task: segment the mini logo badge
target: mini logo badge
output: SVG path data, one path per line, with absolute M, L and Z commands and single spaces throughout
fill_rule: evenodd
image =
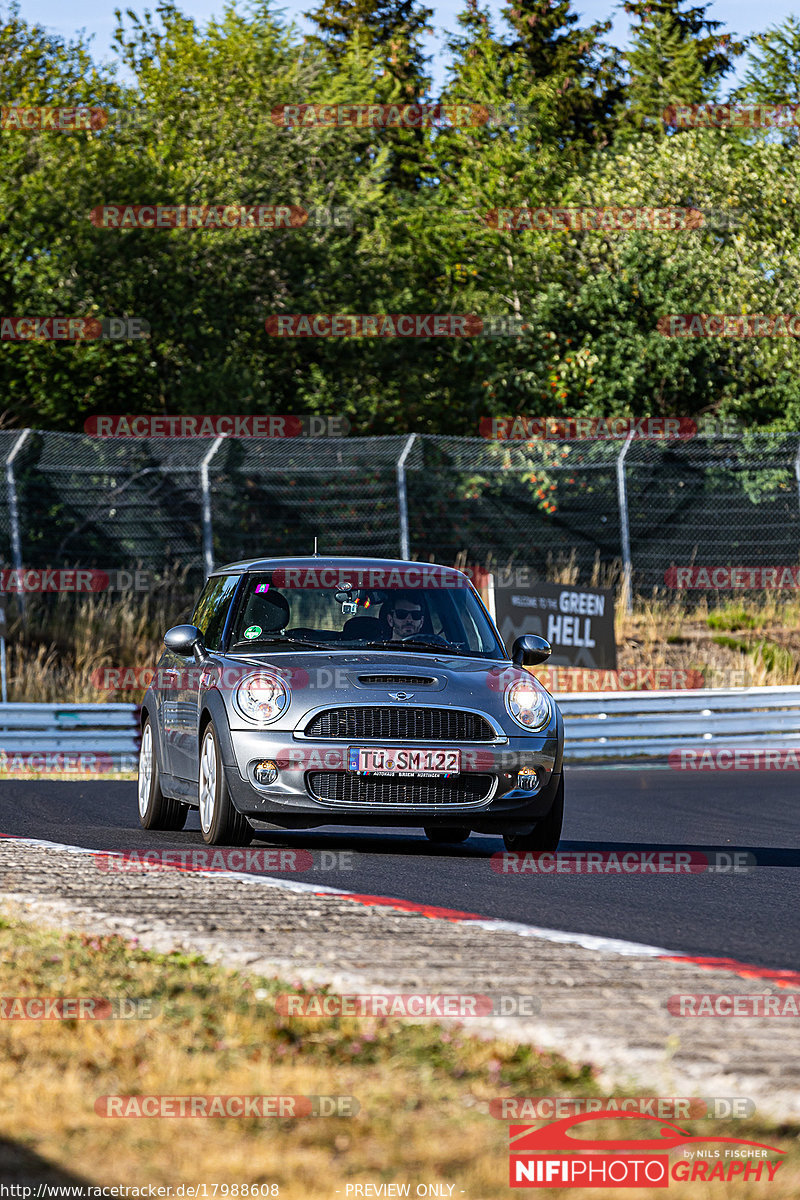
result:
M 411 699 L 415 694 L 401 691 L 396 693 L 389 693 L 390 698 L 400 701 L 405 701 Z

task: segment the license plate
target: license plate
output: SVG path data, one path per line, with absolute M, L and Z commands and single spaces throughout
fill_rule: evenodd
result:
M 350 748 L 349 750 L 349 770 L 363 775 L 384 775 L 416 777 L 425 776 L 446 776 L 460 772 L 460 750 L 392 748 Z

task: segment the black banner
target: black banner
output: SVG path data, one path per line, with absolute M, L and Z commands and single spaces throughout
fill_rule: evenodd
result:
M 496 587 L 494 593 L 497 626 L 509 653 L 514 639 L 524 634 L 537 634 L 549 640 L 553 652 L 547 664 L 616 669 L 617 663 L 614 629 L 614 594 L 612 590 L 582 588 L 560 584 L 536 583 L 525 588 Z

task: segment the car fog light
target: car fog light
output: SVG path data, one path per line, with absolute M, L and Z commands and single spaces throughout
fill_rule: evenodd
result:
M 524 768 L 518 772 L 517 781 L 518 788 L 528 791 L 536 792 L 540 786 L 540 781 L 538 773 L 534 768 Z
M 271 760 L 264 760 L 256 764 L 254 771 L 255 780 L 260 784 L 271 784 L 276 781 L 278 774 L 278 769 L 276 763 Z

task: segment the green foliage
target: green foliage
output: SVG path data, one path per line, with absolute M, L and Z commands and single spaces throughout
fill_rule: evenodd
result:
M 3 406 L 10 424 L 79 429 L 94 412 L 343 413 L 356 433 L 435 432 L 477 436 L 481 416 L 729 416 L 753 427 L 796 428 L 800 417 L 800 366 L 796 338 L 670 338 L 657 325 L 669 313 L 793 313 L 800 281 L 800 159 L 785 140 L 720 129 L 683 130 L 680 136 L 655 138 L 641 120 L 670 100 L 714 97 L 738 49 L 699 8 L 674 0 L 632 9 L 638 21 L 625 89 L 602 24 L 582 28 L 566 1 L 522 0 L 506 10 L 507 26 L 498 29 L 478 0 L 467 0 L 454 37 L 444 102 L 467 101 L 499 116 L 483 124 L 438 129 L 284 128 L 269 117 L 280 105 L 425 100 L 428 83 L 420 39 L 431 10 L 406 0 L 324 0 L 312 15 L 318 32 L 304 40 L 261 3 L 244 13 L 232 5 L 203 29 L 169 2 L 152 14 L 118 16 L 116 68 L 95 65 L 83 41 L 68 43 L 24 22 L 13 8 L 0 19 L 0 100 L 4 104 L 94 105 L 136 112 L 138 119 L 118 127 L 68 134 L 4 131 L 0 141 L 0 315 L 135 317 L 149 322 L 149 341 L 5 342 L 0 360 Z M 517 320 L 518 334 L 450 339 L 293 339 L 268 336 L 264 322 L 273 313 L 460 313 Z M 307 210 L 345 209 L 349 222 L 288 229 L 187 230 L 101 229 L 88 218 L 102 204 L 295 204 Z M 545 207 L 696 207 L 710 216 L 701 229 L 681 230 L 508 229 L 489 215 L 496 210 Z M 753 95 L 776 96 L 794 68 L 797 27 L 765 33 L 747 79 Z M 547 462 L 531 462 L 531 494 L 551 486 Z M 742 482 L 755 503 L 770 482 L 763 471 Z
M 345 100 L 399 105 L 413 103 L 426 94 L 430 83 L 426 70 L 428 60 L 421 50 L 422 35 L 432 30 L 428 24 L 434 9 L 419 6 L 415 0 L 322 0 L 321 6 L 307 14 L 321 32 L 307 36 L 306 46 L 349 81 L 349 67 L 370 63 L 371 79 L 361 92 L 345 95 Z M 386 163 L 386 181 L 400 190 L 416 191 L 422 184 L 426 171 L 429 131 L 419 128 L 385 129 Z M 359 156 L 371 154 L 368 134 L 356 141 Z
M 757 667 L 762 665 L 769 671 L 780 671 L 784 676 L 792 674 L 796 667 L 796 659 L 790 650 L 766 639 L 753 646 L 750 653 Z
M 683 8 L 684 0 L 626 0 L 624 10 L 635 18 L 631 33 L 631 48 L 626 55 L 630 77 L 625 118 L 634 125 L 663 132 L 660 116 L 668 105 L 698 103 L 715 97 L 721 80 L 733 68 L 734 58 L 742 53 L 744 44 L 719 33 L 722 23 L 706 17 L 708 4 Z
M 742 85 L 736 93 L 740 99 L 754 103 L 774 105 L 798 105 L 800 101 L 800 22 L 791 15 L 782 23 L 754 37 L 746 60 L 747 66 Z M 796 146 L 800 137 L 797 126 L 793 125 L 781 130 L 780 136 L 786 144 Z
M 605 143 L 610 132 L 613 114 L 622 97 L 620 57 L 617 51 L 602 40 L 613 24 L 610 20 L 581 28 L 568 0 L 514 0 L 502 12 L 516 35 L 506 50 L 510 64 L 521 58 L 524 73 L 531 79 L 553 82 L 557 85 L 557 110 L 561 137 L 569 144 L 588 142 Z
M 740 629 L 752 629 L 757 623 L 756 619 L 741 606 L 736 604 L 730 604 L 722 608 L 709 613 L 706 619 L 706 624 L 711 628 L 732 631 Z
M 723 635 L 716 635 L 711 640 L 714 644 L 727 649 L 737 650 L 744 654 L 748 652 L 750 648 L 749 644 L 745 641 Z

